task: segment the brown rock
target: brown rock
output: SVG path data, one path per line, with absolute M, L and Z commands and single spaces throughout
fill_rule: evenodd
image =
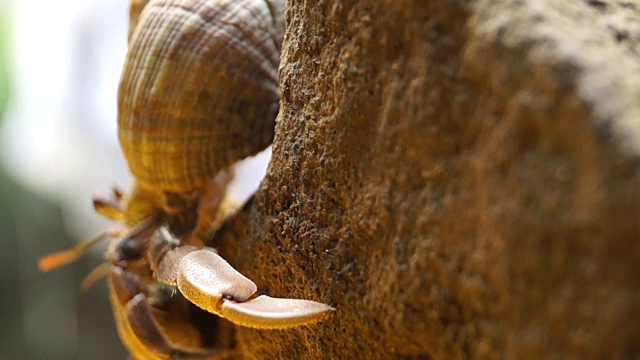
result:
M 338 309 L 329 320 L 313 326 L 284 331 L 238 330 L 240 349 L 251 359 L 285 359 L 620 358 L 640 357 L 640 10 L 634 1 L 524 1 L 294 0 L 289 2 L 281 71 L 282 101 L 270 166 L 249 214 L 247 231 L 230 260 L 270 296 L 304 298 L 324 302 Z

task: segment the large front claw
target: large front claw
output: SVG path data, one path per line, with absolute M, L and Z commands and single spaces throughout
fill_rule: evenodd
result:
M 281 329 L 311 324 L 326 318 L 334 308 L 318 302 L 299 299 L 275 298 L 264 295 L 249 299 L 257 290 L 256 284 L 236 270 L 212 249 L 208 248 L 190 251 L 179 247 L 165 254 L 171 269 L 166 268 L 161 272 L 168 275 L 162 281 L 176 285 L 184 297 L 197 306 L 207 311 L 227 319 L 236 324 L 247 327 L 265 329 Z

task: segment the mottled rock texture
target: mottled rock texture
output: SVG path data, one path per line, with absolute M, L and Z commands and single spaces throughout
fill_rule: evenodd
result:
M 590 358 L 638 358 L 640 351 L 640 5 L 637 1 L 375 0 L 291 0 L 287 9 L 287 30 L 280 71 L 282 98 L 271 162 L 249 214 L 245 236 L 224 254 L 262 290 L 273 296 L 306 298 L 327 303 L 338 309 L 328 321 L 312 326 L 285 331 L 238 330 L 238 347 L 249 359 L 337 359 Z

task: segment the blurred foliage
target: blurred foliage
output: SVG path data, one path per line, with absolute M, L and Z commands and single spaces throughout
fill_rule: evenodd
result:
M 117 338 L 108 299 L 106 284 L 102 280 L 86 293 L 80 289 L 80 282 L 89 271 L 101 262 L 100 255 L 87 256 L 77 263 L 47 274 L 40 273 L 37 268 L 37 259 L 42 255 L 74 246 L 73 237 L 65 230 L 63 212 L 59 205 L 36 194 L 10 178 L 0 165 L 0 286 L 3 290 L 0 301 L 0 346 L 2 359 L 48 359 L 59 360 L 82 359 L 126 359 L 126 353 Z M 7 13 L 2 13 L 6 7 L 0 6 L 0 123 L 9 100 L 11 67 L 7 54 L 10 31 Z
M 44 274 L 37 269 L 37 260 L 42 255 L 73 246 L 75 243 L 64 227 L 62 211 L 58 205 L 35 194 L 17 184 L 0 171 L 0 270 L 0 285 L 5 291 L 0 299 L 0 347 L 3 351 L 2 359 L 123 359 L 127 356 L 116 335 L 105 281 L 100 281 L 87 291 L 80 290 L 80 283 L 86 274 L 101 262 L 100 255 L 88 256 L 69 266 Z
M 3 12 L 1 7 L 0 10 L 0 122 L 8 99 L 9 91 L 8 67 L 7 60 L 7 50 L 8 28 L 7 15 Z

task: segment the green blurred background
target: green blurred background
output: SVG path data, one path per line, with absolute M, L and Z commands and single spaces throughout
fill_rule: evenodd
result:
M 87 291 L 81 290 L 80 283 L 89 272 L 104 261 L 103 254 L 108 244 L 103 244 L 76 263 L 45 274 L 37 270 L 37 258 L 49 253 L 69 248 L 97 233 L 118 226 L 94 213 L 91 200 L 93 195 L 108 195 L 113 185 L 127 186 L 130 176 L 117 141 L 116 130 L 116 95 L 119 78 L 126 51 L 129 0 L 0 0 L 0 287 L 4 292 L 0 298 L 0 359 L 125 359 L 128 355 L 117 338 L 105 281 L 100 281 Z M 226 191 L 228 195 L 240 204 L 256 189 L 265 172 L 271 154 L 269 149 L 239 164 L 235 167 L 235 180 Z
M 100 281 L 88 291 L 80 290 L 80 283 L 86 274 L 102 262 L 101 248 L 72 265 L 46 274 L 40 273 L 36 267 L 37 259 L 44 254 L 73 246 L 78 240 L 108 223 L 94 223 L 90 197 L 83 186 L 75 185 L 88 178 L 104 184 L 94 190 L 105 193 L 125 169 L 120 159 L 111 163 L 98 155 L 94 163 L 85 155 L 97 153 L 90 146 L 88 150 L 48 129 L 58 126 L 58 120 L 64 118 L 62 129 L 78 129 L 84 126 L 74 126 L 93 112 L 100 113 L 100 106 L 62 113 L 51 110 L 47 103 L 64 92 L 67 100 L 61 107 L 67 109 L 84 102 L 82 96 L 74 102 L 74 94 L 91 91 L 96 82 L 83 77 L 88 69 L 98 73 L 104 58 L 95 49 L 97 41 L 107 36 L 114 38 L 108 42 L 119 43 L 117 59 L 123 56 L 125 45 L 126 0 L 94 2 L 91 6 L 85 4 L 71 20 L 50 10 L 54 6 L 71 9 L 77 4 L 63 1 L 55 4 L 39 1 L 0 0 L 0 142 L 1 146 L 0 175 L 0 286 L 3 292 L 0 298 L 0 346 L 2 359 L 126 359 L 127 355 L 117 338 L 111 313 L 105 281 Z M 112 125 L 98 126 L 86 125 L 86 129 L 99 128 L 103 133 L 77 137 L 87 142 L 114 152 L 115 133 L 104 135 Z M 74 31 L 65 31 L 71 38 L 59 50 L 76 49 L 76 53 L 62 56 L 56 52 L 57 40 L 63 37 L 61 28 L 69 29 L 72 22 Z M 71 73 L 80 77 L 74 84 L 58 86 L 60 77 Z M 96 96 L 109 97 L 104 101 L 115 106 L 115 92 L 96 90 Z M 39 78 L 31 84 L 23 80 L 32 70 Z M 118 83 L 113 74 L 120 65 L 116 62 L 108 72 L 113 83 Z M 67 68 L 75 67 L 73 72 L 58 69 L 60 62 Z M 110 168 L 117 169 L 118 176 L 110 178 Z M 65 184 L 65 190 L 59 190 L 52 183 Z M 84 154 L 82 161 L 75 160 L 76 152 Z M 98 27 L 102 29 L 118 29 L 118 31 L 95 31 Z M 42 140 L 43 132 L 53 138 Z M 77 122 L 68 122 L 71 113 Z M 38 162 L 47 165 L 38 171 Z M 107 19 L 122 18 L 111 24 Z M 17 156 L 21 152 L 33 158 Z M 109 13 L 104 11 L 104 6 L 110 7 Z M 45 49 L 41 54 L 32 50 Z M 79 194 L 72 194 L 75 187 Z

